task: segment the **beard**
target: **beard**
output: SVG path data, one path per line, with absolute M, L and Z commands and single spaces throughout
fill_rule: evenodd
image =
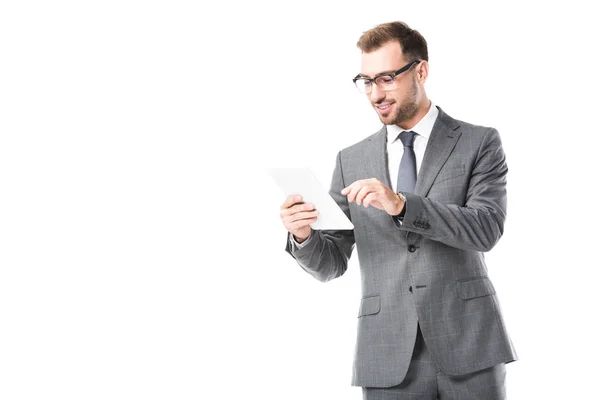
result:
M 418 95 L 418 83 L 413 79 L 412 84 L 407 92 L 405 92 L 405 96 L 402 103 L 396 102 L 396 112 L 392 115 L 385 117 L 379 116 L 382 123 L 389 125 L 397 125 L 410 119 L 416 115 L 418 111 L 417 97 Z

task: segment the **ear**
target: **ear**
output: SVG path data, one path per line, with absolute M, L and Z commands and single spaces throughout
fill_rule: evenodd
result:
M 418 64 L 416 72 L 417 81 L 422 85 L 424 84 L 428 77 L 429 67 L 428 61 L 424 60 Z

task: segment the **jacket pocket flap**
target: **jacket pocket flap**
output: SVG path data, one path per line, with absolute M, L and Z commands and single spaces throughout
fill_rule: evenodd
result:
M 457 282 L 459 296 L 463 299 L 467 299 L 486 296 L 488 295 L 495 294 L 495 289 L 492 284 L 489 278 L 487 276 L 483 277 L 474 278 Z
M 380 296 L 378 295 L 362 298 L 361 301 L 358 318 L 365 315 L 377 314 L 380 310 Z
M 465 174 L 465 165 L 463 164 L 446 169 L 442 169 L 436 180 L 438 183 L 452 178 L 460 176 Z

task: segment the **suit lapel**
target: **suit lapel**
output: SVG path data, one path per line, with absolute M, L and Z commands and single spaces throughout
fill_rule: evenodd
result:
M 433 127 L 431 135 L 428 141 L 424 156 L 417 178 L 415 189 L 415 194 L 426 197 L 436 177 L 445 163 L 455 146 L 462 132 L 458 129 L 460 125 L 452 118 L 445 114 L 442 109 L 438 107 L 439 111 L 438 117 Z
M 391 188 L 390 179 L 388 168 L 387 149 L 386 150 L 387 138 L 387 130 L 385 124 L 378 132 L 369 138 L 369 146 L 366 152 L 368 167 L 371 171 L 373 176 L 383 183 L 389 188 Z

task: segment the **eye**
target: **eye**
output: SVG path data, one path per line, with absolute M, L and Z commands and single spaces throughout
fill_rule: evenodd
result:
M 376 79 L 377 84 L 388 85 L 392 83 L 393 83 L 394 79 L 390 76 L 388 75 L 385 75 L 378 77 L 377 80 Z

